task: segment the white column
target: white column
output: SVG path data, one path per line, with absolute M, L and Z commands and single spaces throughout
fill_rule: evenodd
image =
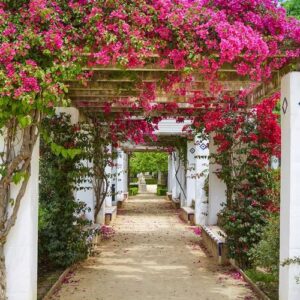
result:
M 177 163 L 178 157 L 177 158 L 177 154 L 174 150 L 174 152 L 172 152 L 172 175 L 171 179 L 172 185 L 172 197 L 173 199 L 178 198 L 179 194 L 178 193 L 178 186 L 177 188 L 178 183 L 176 177 L 176 172 L 178 167 Z
M 111 188 L 114 178 L 113 174 L 113 170 L 112 166 L 108 165 L 105 168 L 105 174 L 106 174 L 108 178 L 107 183 L 108 181 L 108 188 L 106 196 L 101 208 L 98 214 L 96 219 L 96 223 L 101 224 L 103 225 L 105 221 L 105 217 L 106 207 L 111 207 L 112 205 L 112 199 Z M 108 152 L 110 152 L 112 151 L 112 147 L 110 146 L 108 146 Z
M 181 207 L 182 207 L 186 205 L 186 172 L 185 168 L 184 163 L 181 159 L 180 161 L 180 165 L 179 169 L 178 176 L 177 175 L 179 181 L 177 187 L 178 185 L 178 194 L 180 194 L 180 203 Z
M 71 124 L 75 124 L 78 123 L 80 116 L 79 110 L 77 108 L 73 107 L 56 107 L 55 110 L 56 114 L 59 114 L 63 113 L 68 114 L 71 116 Z
M 209 155 L 208 140 L 202 140 L 195 136 L 195 150 L 196 148 L 195 157 L 195 171 L 196 175 L 195 186 L 195 223 L 199 225 L 207 225 L 208 199 L 205 190 L 204 191 L 205 186 L 205 182 L 208 175 L 209 162 L 208 155 Z
M 222 208 L 221 204 L 226 202 L 226 186 L 224 182 L 220 179 L 218 177 L 215 172 L 220 169 L 221 166 L 210 161 L 209 166 L 209 195 L 208 212 L 208 216 L 207 220 L 209 225 L 213 225 L 217 224 L 218 214 Z M 217 148 L 214 144 L 213 137 L 214 136 L 210 135 L 209 146 L 209 153 L 211 154 L 216 153 Z
M 117 160 L 117 170 L 116 191 L 116 201 L 123 201 L 124 199 L 124 187 L 125 173 L 124 156 L 125 154 L 123 150 L 122 149 L 118 149 L 117 154 L 118 155 Z
M 32 155 L 31 170 L 31 174 L 25 194 L 22 198 L 17 218 L 16 223 L 9 233 L 7 239 L 4 249 L 5 257 L 7 280 L 7 294 L 8 300 L 33 300 L 37 298 L 37 253 L 38 231 L 38 199 L 39 195 L 38 190 L 39 166 L 39 140 L 35 147 Z M 14 199 L 20 187 L 12 185 L 11 190 L 11 195 Z
M 75 196 L 77 201 L 81 201 L 85 203 L 89 209 L 90 210 L 85 213 L 85 217 L 89 220 L 94 221 L 95 202 L 95 198 L 92 181 L 92 178 L 88 178 L 87 177 L 86 182 L 79 183 L 81 184 L 77 187 L 77 191 L 75 192 Z M 87 167 L 91 168 L 93 167 L 92 163 L 85 160 L 83 162 Z
M 192 206 L 192 202 L 195 201 L 196 195 L 196 183 L 195 185 L 196 179 L 196 164 L 195 160 L 196 148 L 195 144 L 193 139 L 193 141 L 188 141 L 187 144 L 187 162 L 186 183 L 186 206 L 190 207 Z
M 128 191 L 128 154 L 124 152 L 123 155 L 123 173 L 124 171 L 123 176 L 124 180 L 123 181 L 123 189 L 124 193 L 127 193 Z
M 300 72 L 292 72 L 283 77 L 281 85 L 281 105 L 282 111 L 281 115 L 282 139 L 281 178 L 281 194 L 280 217 L 280 261 L 290 258 L 299 257 L 300 255 L 300 186 L 299 182 L 300 178 Z M 279 300 L 296 300 L 300 299 L 300 285 L 296 283 L 295 277 L 300 275 L 300 265 L 291 264 L 291 265 L 280 268 L 280 277 Z
M 172 191 L 172 155 L 171 153 L 168 157 L 168 192 L 171 193 Z
M 87 182 L 82 182 L 78 187 L 77 185 L 77 189 L 74 193 L 75 198 L 77 201 L 81 201 L 85 203 L 90 210 L 85 213 L 85 217 L 90 221 L 94 221 L 94 212 L 95 200 L 93 188 L 91 180 L 93 180 L 91 178 L 87 178 Z M 80 118 L 80 114 L 78 109 L 74 107 L 57 107 L 56 110 L 56 114 L 60 114 L 63 113 L 67 114 L 71 116 L 70 120 L 72 125 L 76 124 L 78 123 Z M 85 160 L 85 161 L 81 162 L 86 165 L 91 168 L 92 168 L 92 163 Z
M 116 168 L 109 165 L 108 164 L 105 168 L 105 174 L 107 175 L 108 179 L 108 191 L 105 200 L 105 205 L 104 203 L 103 207 L 111 207 L 112 205 L 112 185 L 114 184 L 116 188 L 116 179 L 115 181 L 116 175 Z M 108 150 L 110 153 L 112 152 L 112 148 L 110 145 Z M 115 164 L 115 161 L 114 162 Z

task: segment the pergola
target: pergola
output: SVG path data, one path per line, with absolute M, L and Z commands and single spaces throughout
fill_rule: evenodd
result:
M 136 86 L 137 79 L 142 83 L 153 83 L 158 82 L 161 78 L 171 74 L 175 74 L 180 72 L 172 66 L 161 68 L 155 62 L 155 55 L 153 61 L 140 68 L 136 68 L 124 69 L 114 66 L 85 68 L 86 71 L 92 71 L 94 75 L 83 83 L 76 81 L 72 81 L 68 82 L 69 88 L 69 96 L 73 105 L 82 111 L 87 113 L 101 111 L 108 102 L 112 104 L 111 112 L 121 112 L 129 108 L 120 104 L 118 100 L 129 99 L 132 103 L 138 99 L 140 90 Z M 271 76 L 267 82 L 256 82 L 252 80 L 247 76 L 240 76 L 237 72 L 230 64 L 224 65 L 222 69 L 218 71 L 218 82 L 223 86 L 223 91 L 235 98 L 242 89 L 250 89 L 247 101 L 249 107 L 260 102 L 260 100 L 267 97 L 280 90 L 281 78 L 292 70 L 292 63 L 297 63 L 297 59 L 295 62 L 291 62 L 279 70 L 273 71 Z M 155 103 L 165 104 L 174 102 L 178 104 L 179 111 L 194 107 L 187 102 L 195 92 L 208 92 L 210 87 L 210 82 L 202 75 L 198 73 L 192 74 L 193 78 L 192 87 L 187 95 L 181 96 L 166 93 L 165 91 L 157 91 Z M 214 99 L 212 95 L 211 106 L 212 109 L 216 105 L 220 105 L 220 99 Z M 159 114 L 164 115 L 168 115 L 168 111 L 160 111 Z
M 300 110 L 299 106 L 300 82 L 300 72 L 292 71 L 295 64 L 299 69 L 299 60 L 295 60 L 293 64 L 288 64 L 279 70 L 273 71 L 270 79 L 266 82 L 253 82 L 246 76 L 239 76 L 236 71 L 229 65 L 222 68 L 219 72 L 219 77 L 225 91 L 234 97 L 242 89 L 252 88 L 247 99 L 249 109 L 260 101 L 276 92 L 281 92 L 282 151 L 281 164 L 281 185 L 280 260 L 300 255 L 300 242 L 297 231 L 300 225 L 300 207 L 299 203 L 300 189 L 297 181 L 300 177 Z M 133 84 L 137 77 L 142 82 L 156 82 L 164 75 L 179 72 L 171 66 L 162 69 L 156 65 L 154 56 L 154 61 L 141 68 L 136 68 L 125 70 L 113 66 L 107 67 L 92 67 L 93 74 L 86 86 L 74 81 L 69 83 L 69 95 L 74 106 L 84 114 L 96 113 L 103 110 L 105 103 L 111 102 L 111 113 L 118 113 L 131 108 L 119 105 L 118 100 L 124 98 L 134 101 L 138 98 L 138 91 Z M 292 266 L 280 267 L 280 299 L 298 299 L 300 295 L 300 290 L 295 280 L 299 268 Z M 213 216 L 211 224 L 215 222 L 216 215 L 225 196 L 224 184 L 213 174 L 216 166 L 210 166 L 210 185 L 213 185 L 216 192 L 211 191 L 210 201 L 216 202 L 211 208 Z M 190 94 L 183 96 L 174 96 L 158 90 L 155 103 L 166 104 L 175 101 L 178 105 L 178 111 L 175 115 L 185 115 L 185 109 L 193 107 L 188 103 Z M 191 92 L 205 92 L 209 90 L 209 83 L 204 77 L 197 74 L 193 76 L 193 80 Z M 157 150 L 157 146 L 152 144 L 145 146 L 125 146 L 124 150 L 137 151 Z M 168 118 L 169 114 L 166 109 L 158 112 L 151 112 Z M 223 104 L 212 98 L 210 109 Z M 142 117 L 144 112 L 141 110 L 136 113 Z M 215 151 L 211 140 L 210 151 Z M 207 154 L 207 149 L 203 149 L 202 153 Z M 202 107 L 196 109 L 208 109 Z
M 269 96 L 275 92 L 281 90 L 282 124 L 281 192 L 281 235 L 280 256 L 281 260 L 300 255 L 300 242 L 298 230 L 300 223 L 300 187 L 299 183 L 300 173 L 300 104 L 299 100 L 300 88 L 300 71 L 292 72 L 292 65 L 287 65 L 283 68 L 273 72 L 269 82 L 253 82 L 246 76 L 242 77 L 229 65 L 223 67 L 219 72 L 219 78 L 226 92 L 235 97 L 241 89 L 252 87 L 247 99 L 249 108 L 264 98 Z M 152 61 L 140 68 L 122 69 L 114 66 L 85 68 L 94 73 L 88 81 L 86 86 L 77 81 L 69 81 L 69 96 L 72 102 L 72 108 L 67 111 L 72 114 L 72 122 L 78 122 L 80 115 L 86 116 L 103 111 L 106 102 L 112 103 L 111 114 L 132 109 L 120 104 L 119 99 L 129 99 L 136 101 L 139 91 L 134 84 L 137 78 L 142 82 L 156 82 L 165 75 L 179 72 L 173 67 L 160 68 L 155 63 L 155 56 Z M 19 211 L 20 216 L 8 237 L 6 246 L 7 275 L 8 286 L 14 290 L 14 295 L 8 299 L 34 299 L 37 276 L 36 272 L 37 266 L 36 255 L 37 227 L 38 185 L 39 167 L 38 160 L 33 160 L 31 167 L 31 176 L 28 187 Z M 294 265 L 282 267 L 280 273 L 280 299 L 297 300 L 300 296 L 300 287 L 296 284 L 295 277 L 299 269 Z M 178 112 L 174 115 L 185 115 L 186 108 L 193 108 L 188 102 L 189 96 L 176 96 L 158 90 L 155 103 L 166 104 L 174 102 L 178 103 Z M 216 202 L 212 208 L 216 216 L 218 205 L 225 199 L 219 196 L 224 192 L 223 184 L 217 177 L 213 177 L 214 165 L 210 169 L 211 175 L 210 184 L 213 184 L 217 193 L 212 196 L 211 200 Z M 191 92 L 198 91 L 204 92 L 209 90 L 209 83 L 202 75 L 194 74 Z M 155 145 L 135 147 L 129 147 L 126 149 L 135 151 L 158 150 Z M 152 111 L 151 114 L 168 117 L 170 113 L 165 109 L 158 112 Z M 217 100 L 212 99 L 211 108 L 221 105 Z M 145 116 L 142 109 L 134 112 L 141 117 Z M 39 149 L 36 145 L 33 155 L 39 157 Z M 27 278 L 20 283 L 15 280 L 20 277 Z M 12 188 L 12 195 L 17 192 L 17 188 Z M 212 144 L 209 150 L 214 151 Z

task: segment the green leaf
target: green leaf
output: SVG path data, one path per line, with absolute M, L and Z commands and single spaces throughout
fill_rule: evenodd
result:
M 31 116 L 27 115 L 28 116 L 23 116 L 18 118 L 19 123 L 23 129 L 24 128 L 25 128 L 29 126 L 30 124 L 31 126 L 32 120 Z

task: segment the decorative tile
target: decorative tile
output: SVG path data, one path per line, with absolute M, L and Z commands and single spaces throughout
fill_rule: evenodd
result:
M 195 153 L 195 149 L 193 148 L 191 148 L 190 151 L 193 155 Z
M 208 146 L 204 143 L 201 143 L 200 146 L 201 150 L 205 150 L 207 147 Z
M 287 97 L 285 97 L 282 104 L 282 110 L 284 114 L 286 114 L 288 107 L 288 102 L 286 98 Z

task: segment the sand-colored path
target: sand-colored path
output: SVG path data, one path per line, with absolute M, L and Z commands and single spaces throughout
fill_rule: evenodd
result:
M 199 237 L 194 233 L 193 229 L 182 223 L 168 201 L 163 198 L 149 194 L 135 197 L 128 200 L 120 213 L 114 226 L 116 233 L 111 240 L 103 242 L 99 248 L 95 257 L 88 259 L 72 276 L 63 286 L 53 299 L 74 300 L 144 300 L 148 299 L 157 300 L 212 300 L 241 299 L 248 300 L 256 298 L 243 281 L 235 279 L 225 268 L 217 266 L 205 253 L 200 246 Z

